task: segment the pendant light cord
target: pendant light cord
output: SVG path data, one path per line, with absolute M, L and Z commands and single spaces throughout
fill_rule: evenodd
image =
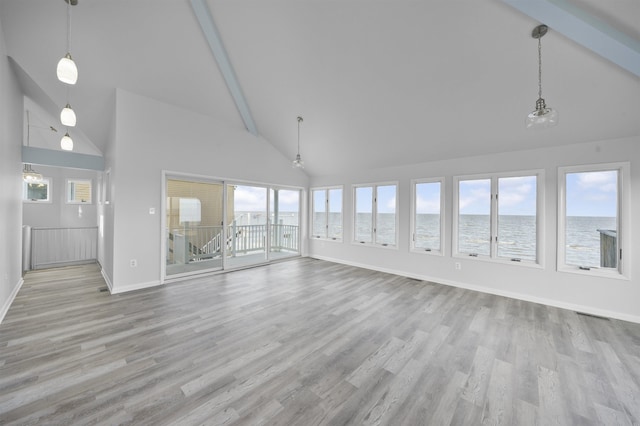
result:
M 538 66 L 539 64 L 538 71 L 539 89 L 538 93 L 540 98 L 542 98 L 542 66 L 541 61 L 542 63 L 541 46 L 541 38 L 543 36 L 538 37 Z
M 298 118 L 298 127 L 297 144 L 297 153 L 299 156 L 300 150 L 300 118 Z
M 298 130 L 297 149 L 297 153 L 299 157 L 300 151 L 300 122 L 303 121 L 303 118 L 299 116 L 298 118 L 297 116 L 298 126 Z
M 71 26 L 70 21 L 71 23 L 71 0 L 66 0 L 67 4 L 67 51 L 69 54 L 70 50 L 70 41 L 71 37 L 70 36 Z

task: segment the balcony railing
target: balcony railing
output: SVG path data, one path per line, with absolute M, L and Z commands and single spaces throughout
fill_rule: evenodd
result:
M 224 246 L 227 256 L 236 256 L 267 251 L 267 225 L 238 225 L 234 224 L 227 226 L 226 241 L 224 240 L 221 226 L 186 226 L 168 230 L 168 248 L 167 259 L 169 263 L 187 263 L 222 257 Z M 271 233 L 271 251 L 288 251 L 294 253 L 299 252 L 299 226 L 293 225 L 276 224 L 269 226 Z

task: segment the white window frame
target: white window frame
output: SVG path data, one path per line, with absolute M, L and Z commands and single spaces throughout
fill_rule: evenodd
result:
M 52 179 L 49 177 L 44 177 L 39 181 L 31 182 L 23 181 L 23 191 L 22 198 L 24 203 L 52 203 Z M 31 199 L 27 198 L 28 190 L 28 183 L 41 183 L 45 182 L 47 186 L 47 199 L 43 200 Z
M 378 247 L 398 250 L 398 244 L 399 218 L 398 210 L 399 190 L 399 185 L 397 181 L 390 182 L 386 182 L 359 184 L 352 185 L 353 214 L 352 217 L 352 244 L 364 246 Z M 395 229 L 394 244 L 380 243 L 376 243 L 377 237 L 377 188 L 383 186 L 395 186 Z M 372 188 L 372 241 L 368 242 L 358 241 L 356 238 L 357 224 L 356 220 L 357 216 L 357 201 L 356 192 L 358 188 Z
M 608 163 L 572 166 L 563 166 L 558 168 L 558 227 L 557 250 L 557 271 L 586 275 L 630 280 L 630 268 L 628 260 L 631 254 L 630 239 L 629 231 L 630 227 L 630 171 L 630 162 L 617 162 L 615 163 Z M 618 260 L 617 268 L 604 268 L 592 267 L 588 269 L 583 269 L 577 265 L 568 265 L 565 258 L 566 230 L 566 175 L 573 173 L 599 172 L 600 171 L 618 171 L 617 188 L 617 238 Z
M 93 204 L 94 191 L 93 190 L 93 183 L 92 179 L 82 178 L 70 178 L 66 179 L 65 188 L 65 200 L 66 204 L 81 204 L 86 205 Z M 83 201 L 71 200 L 69 199 L 70 191 L 70 187 L 69 189 L 71 183 L 88 183 L 90 186 L 90 196 L 91 198 L 87 201 Z
M 544 237 L 545 233 L 544 226 L 544 197 L 545 173 L 543 169 L 510 172 L 488 173 L 475 175 L 453 176 L 452 247 L 453 257 L 487 261 L 529 267 L 544 268 Z M 536 260 L 502 257 L 498 257 L 498 179 L 503 178 L 528 177 L 536 175 Z M 459 232 L 459 181 L 474 180 L 484 180 L 490 180 L 491 203 L 490 208 L 490 255 L 463 253 L 459 252 L 458 242 Z
M 311 188 L 311 195 L 310 199 L 311 203 L 311 208 L 310 231 L 309 233 L 312 239 L 336 242 L 343 242 L 344 236 L 344 188 L 341 184 L 337 186 L 319 187 Z M 331 190 L 341 190 L 341 207 L 340 211 L 341 217 L 340 225 L 343 231 L 341 238 L 329 236 L 330 199 L 329 194 Z M 315 223 L 315 191 L 324 191 L 324 209 L 325 215 L 324 232 L 324 236 L 314 235 Z
M 411 236 L 410 250 L 417 253 L 444 256 L 445 246 L 445 217 L 444 213 L 445 199 L 445 181 L 444 177 L 436 177 L 438 178 L 414 179 L 411 182 L 411 215 L 410 222 Z M 440 237 L 440 247 L 436 250 L 432 249 L 418 248 L 415 246 L 416 240 L 416 221 L 417 197 L 416 193 L 417 185 L 422 184 L 428 184 L 431 183 L 440 183 Z

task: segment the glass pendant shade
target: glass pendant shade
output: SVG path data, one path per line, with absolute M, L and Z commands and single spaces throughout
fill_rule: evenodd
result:
M 33 170 L 30 164 L 25 164 L 23 170 L 23 180 L 27 182 L 34 182 L 41 181 L 43 177 L 42 176 L 42 175 Z
M 557 111 L 551 108 L 546 107 L 544 100 L 540 98 L 536 103 L 536 109 L 530 113 L 528 115 L 526 119 L 526 128 L 539 128 L 552 127 L 558 124 L 559 115 Z
M 64 83 L 72 85 L 76 84 L 78 77 L 78 71 L 77 67 L 71 56 L 69 52 L 58 62 L 57 69 L 57 76 L 60 81 Z
M 76 115 L 72 108 L 71 108 L 70 104 L 67 104 L 63 110 L 61 111 L 60 118 L 62 125 L 69 127 L 75 127 L 76 123 Z
M 73 141 L 70 136 L 68 132 L 62 137 L 61 142 L 61 148 L 62 150 L 71 151 L 73 150 Z
M 297 168 L 304 168 L 304 163 L 301 158 L 300 154 L 297 154 L 296 158 L 294 159 L 292 163 L 292 167 Z

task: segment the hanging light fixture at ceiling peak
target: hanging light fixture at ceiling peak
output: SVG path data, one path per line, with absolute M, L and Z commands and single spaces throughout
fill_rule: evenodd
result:
M 297 154 L 295 159 L 294 159 L 292 163 L 292 167 L 297 168 L 304 168 L 304 163 L 301 158 L 300 153 L 300 124 L 303 120 L 303 118 L 299 116 L 297 117 L 298 127 L 297 149 Z
M 61 82 L 72 85 L 76 84 L 78 77 L 78 70 L 76 65 L 71 56 L 70 51 L 71 13 L 71 5 L 77 5 L 77 0 L 64 0 L 67 4 L 67 54 L 58 62 L 57 69 L 57 77 Z
M 76 115 L 74 111 L 71 107 L 69 103 L 67 103 L 65 107 L 65 108 L 62 109 L 60 116 L 61 123 L 65 126 L 70 127 L 74 127 L 76 124 Z
M 557 125 L 559 116 L 557 111 L 547 106 L 545 101 L 542 97 L 542 65 L 541 42 L 541 38 L 548 32 L 548 27 L 543 24 L 534 28 L 532 32 L 532 38 L 538 39 L 538 98 L 536 102 L 535 110 L 528 114 L 526 121 L 526 128 L 532 128 L 551 127 Z
M 73 149 L 73 141 L 69 134 L 68 130 L 63 137 L 61 139 L 61 149 L 67 151 L 72 151 Z

